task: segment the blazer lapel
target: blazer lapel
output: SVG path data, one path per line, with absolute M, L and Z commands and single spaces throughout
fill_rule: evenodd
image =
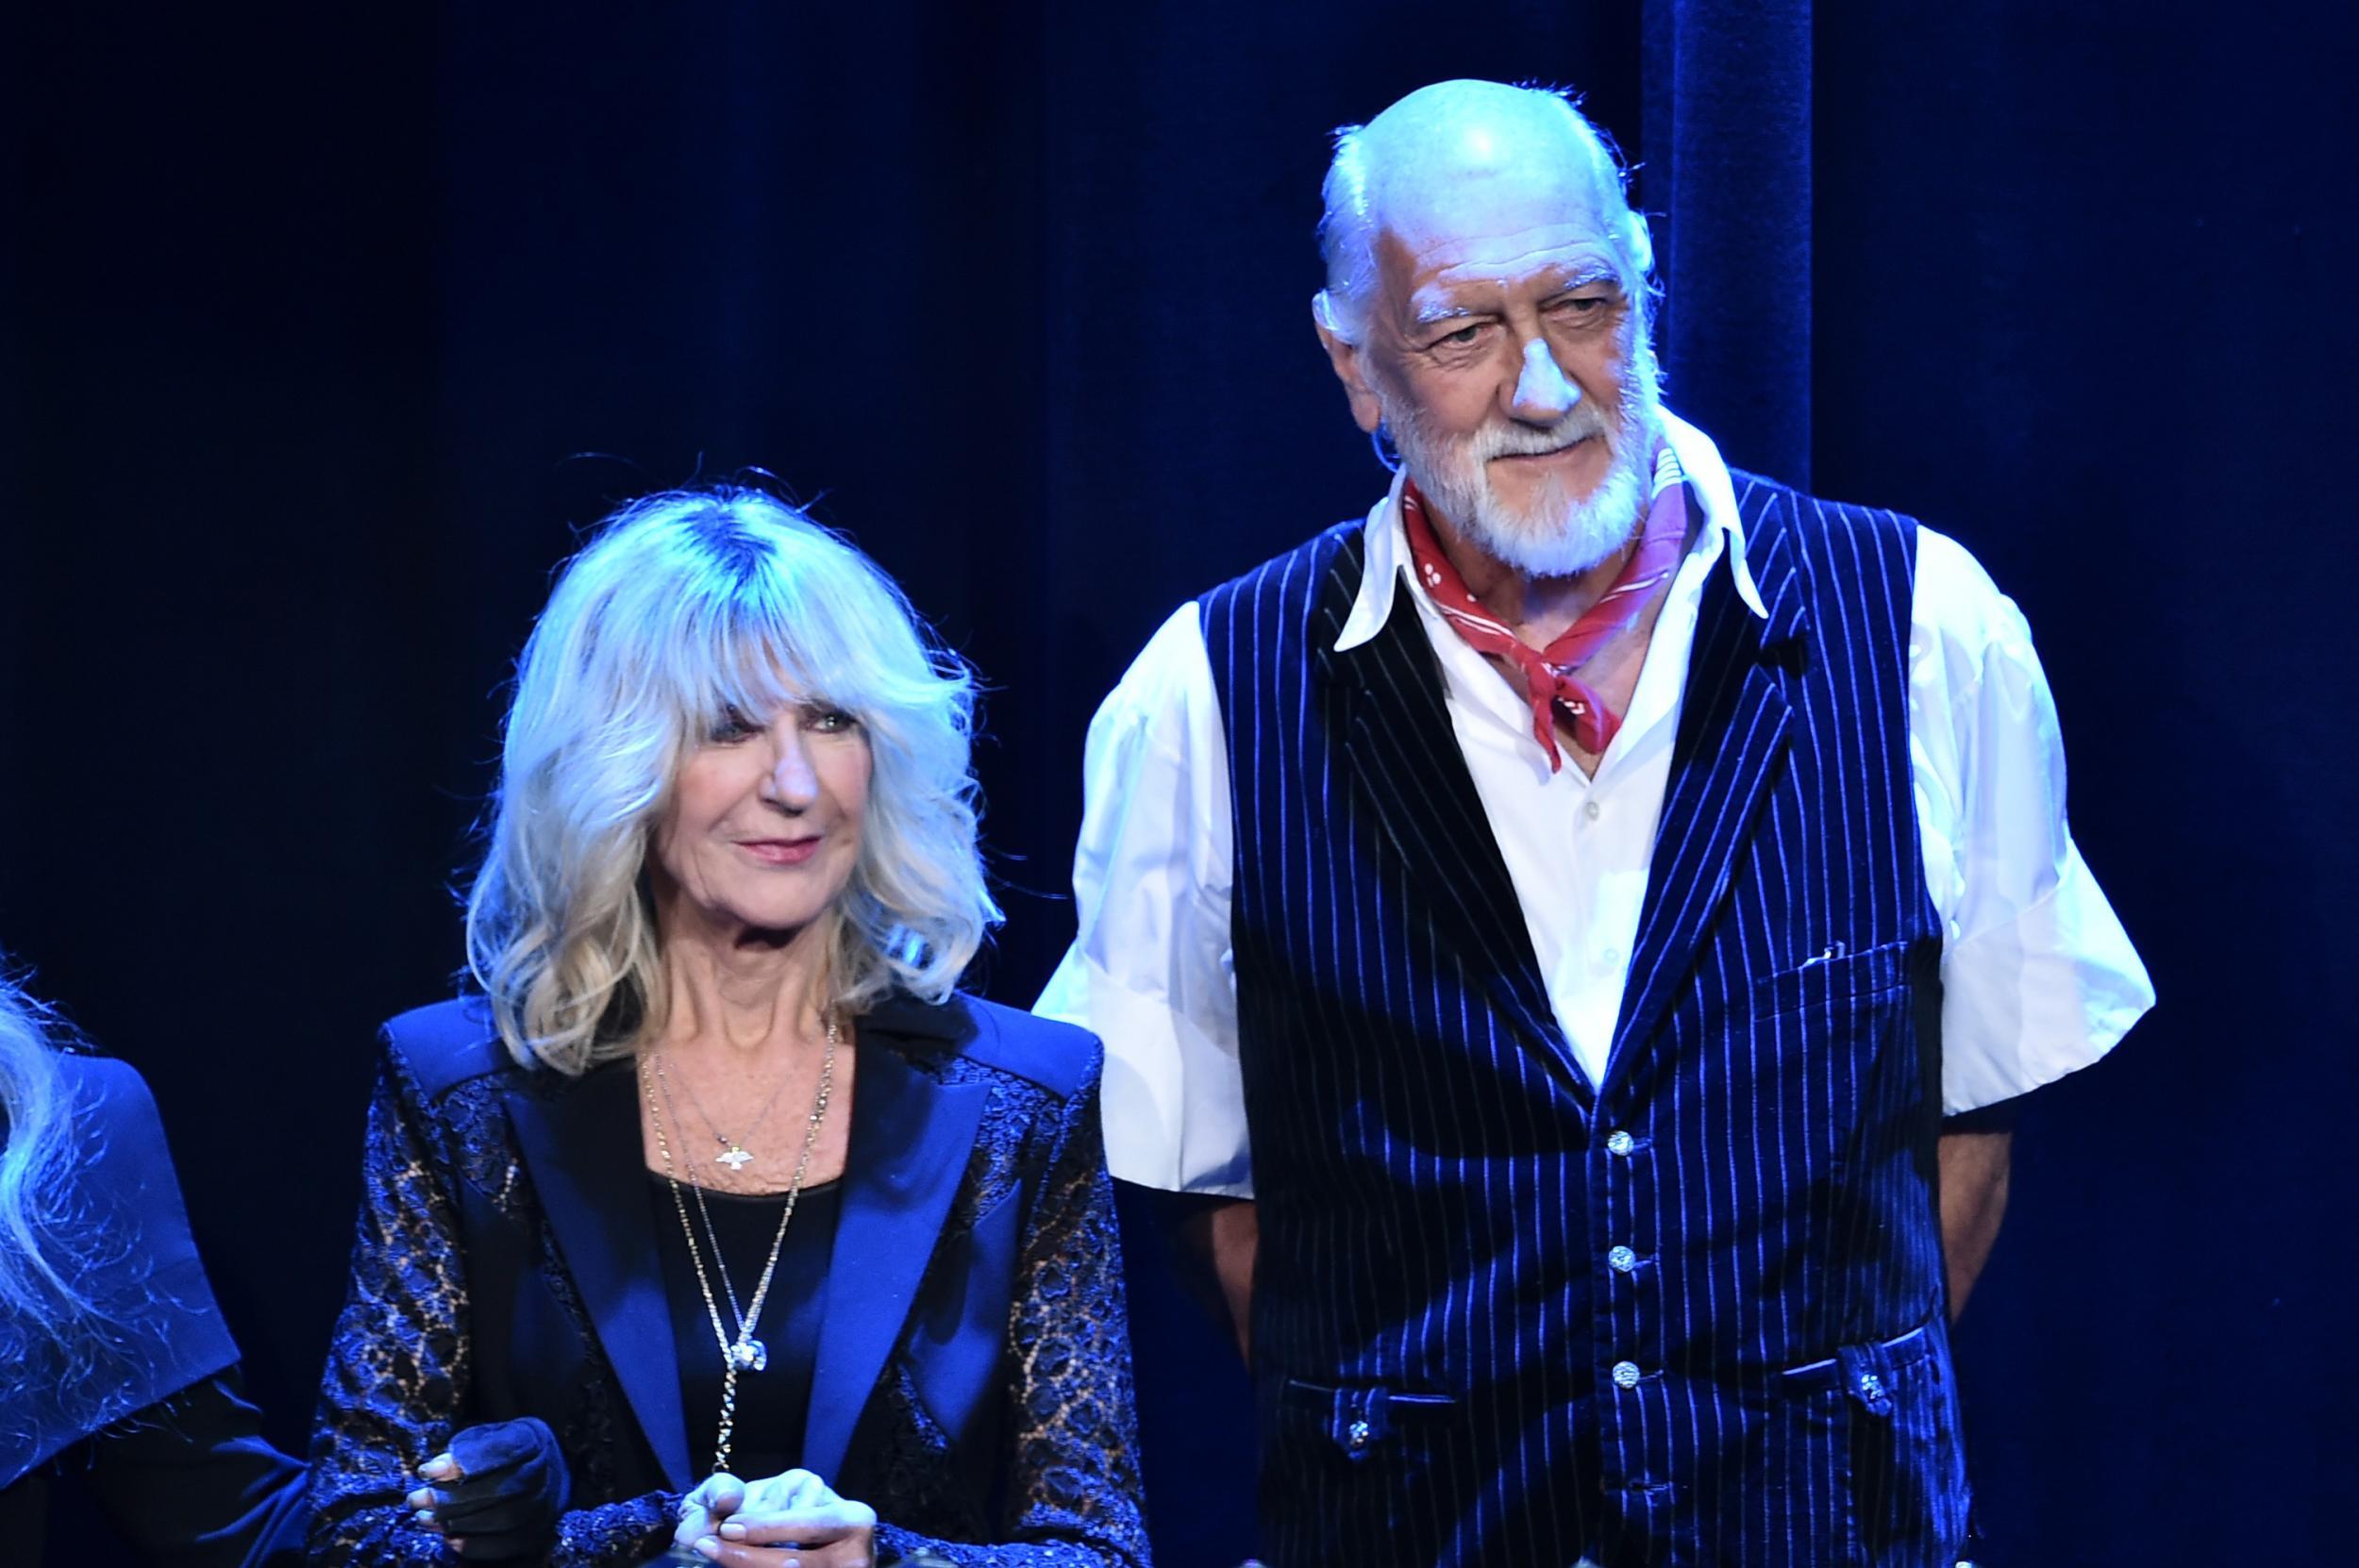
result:
M 1680 722 L 1641 920 L 1605 1079 L 1614 1085 L 1630 1070 L 1630 1059 L 1650 1041 L 1719 909 L 1737 857 L 1749 841 L 1763 797 L 1782 771 L 1791 710 L 1782 689 L 1787 657 L 1807 630 L 1807 613 L 1794 570 L 1776 575 L 1770 585 L 1765 624 L 1744 604 L 1725 558 L 1709 583 L 1699 611 Z
M 506 1095 L 508 1113 L 547 1220 L 634 1414 L 672 1489 L 684 1492 L 693 1482 L 678 1376 L 678 1363 L 661 1270 L 654 1266 L 656 1244 L 641 1148 L 635 1074 L 627 1063 L 598 1069 L 546 1098 L 517 1092 Z
M 987 1093 L 982 1084 L 944 1084 L 913 1066 L 895 1043 L 963 1020 L 955 1009 L 900 1001 L 879 1007 L 862 1023 L 852 1127 L 839 1220 L 830 1258 L 802 1454 L 803 1466 L 833 1482 L 843 1465 L 860 1417 L 900 1336 L 948 1209 L 969 1161 Z
M 1586 1104 L 1593 1092 L 1556 1023 L 1516 892 L 1447 714 L 1440 669 L 1406 585 L 1396 581 L 1394 603 L 1378 635 L 1346 653 L 1332 652 L 1331 634 L 1317 638 L 1318 655 L 1344 690 L 1346 715 L 1343 749 L 1388 838 L 1474 975 L 1480 976 L 1497 1009 L 1543 1054 L 1569 1088 Z M 1343 570 L 1362 559 L 1356 538 L 1337 559 L 1337 578 L 1347 604 L 1358 575 Z

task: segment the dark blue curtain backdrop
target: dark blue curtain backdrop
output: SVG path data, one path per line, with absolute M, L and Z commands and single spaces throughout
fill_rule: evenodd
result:
M 1959 1340 L 1991 1565 L 2338 1561 L 2358 1489 L 2345 1237 L 2358 1198 L 2345 1128 L 2359 1082 L 2337 980 L 2354 948 L 2351 685 L 2339 635 L 2356 560 L 2343 495 L 2359 124 L 2349 39 L 2287 4 L 1762 8 L 1712 0 L 1292 8 L 1233 4 L 779 6 L 740 1 L 644 15 L 605 7 L 11 7 L 0 29 L 0 942 L 158 1089 L 208 1256 L 282 1443 L 299 1444 L 341 1277 L 375 1021 L 444 990 L 460 957 L 453 902 L 510 662 L 576 529 L 646 488 L 765 467 L 874 552 L 993 682 L 982 766 L 1011 924 L 977 987 L 1026 1002 L 1071 932 L 1063 889 L 1086 718 L 1137 645 L 1180 599 L 1368 503 L 1381 482 L 1309 330 L 1323 134 L 1427 80 L 1463 74 L 1573 82 L 1634 161 L 1664 259 L 1669 396 L 1743 464 L 1917 513 L 1966 540 L 2031 615 L 2066 723 L 2078 836 L 2155 971 L 2164 1008 L 2112 1060 L 2039 1096 L 2024 1116 L 2009 1227 Z M 1131 1237 L 1152 1510 L 1166 1564 L 1231 1564 L 1251 1546 L 1243 1377 L 1179 1297 L 1144 1226 Z

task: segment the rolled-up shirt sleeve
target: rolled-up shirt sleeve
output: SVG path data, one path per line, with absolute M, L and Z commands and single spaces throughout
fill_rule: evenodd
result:
M 2026 1093 L 2102 1058 L 2154 1003 L 2152 984 L 2122 926 L 2071 838 L 2066 812 L 2066 766 L 2054 703 L 2023 617 L 1962 546 L 1931 529 L 1920 531 L 1912 630 L 1909 703 L 1912 769 L 1928 884 L 1944 924 L 1942 1040 L 1945 1110 L 1954 1115 Z
M 1094 717 L 1084 751 L 1084 819 L 1074 857 L 1077 937 L 1033 1009 L 1036 1013 L 1083 1026 L 1101 1037 L 1108 1054 L 1101 1098 L 1107 1164 L 1119 1179 L 1170 1191 L 1249 1198 L 1252 1193 L 1230 952 L 1231 816 L 1225 738 L 1196 604 L 1190 602 L 1163 623 Z

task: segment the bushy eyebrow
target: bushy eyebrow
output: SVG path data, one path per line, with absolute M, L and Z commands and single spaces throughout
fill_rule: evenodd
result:
M 1444 302 L 1435 302 L 1422 307 L 1415 312 L 1411 324 L 1413 327 L 1423 328 L 1445 322 L 1489 314 L 1487 310 Z
M 1569 271 L 1550 293 L 1560 293 L 1602 284 L 1614 286 L 1618 292 L 1621 285 L 1621 277 L 1617 271 L 1609 264 L 1598 262 Z
M 1619 292 L 1621 276 L 1611 264 L 1601 261 L 1570 268 L 1547 290 L 1544 297 L 1554 297 L 1576 290 L 1601 285 L 1610 285 Z M 1420 330 L 1448 322 L 1490 315 L 1494 313 L 1486 307 L 1468 306 L 1445 299 L 1431 301 L 1419 307 L 1411 318 L 1411 330 Z

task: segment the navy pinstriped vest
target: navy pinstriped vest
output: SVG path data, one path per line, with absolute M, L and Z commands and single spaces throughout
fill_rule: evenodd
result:
M 1938 924 L 1923 882 L 1907 750 L 1905 671 L 1916 526 L 1894 514 L 1830 505 L 1743 474 L 1734 476 L 1766 624 L 1745 609 L 1724 561 L 1706 587 L 1641 924 L 1605 1083 L 1593 1093 L 1555 1022 L 1514 889 L 1449 726 L 1439 670 L 1414 607 L 1397 600 L 1380 636 L 1347 654 L 1332 651 L 1363 576 L 1361 524 L 1346 525 L 1204 596 L 1203 622 L 1230 747 L 1235 813 L 1234 965 L 1261 1234 L 1253 1336 L 1263 1420 L 1264 1549 L 1274 1564 L 1565 1564 L 1919 1568 L 1954 1561 L 1966 1501 L 1947 1347 L 1933 1166 L 1938 1110 Z

